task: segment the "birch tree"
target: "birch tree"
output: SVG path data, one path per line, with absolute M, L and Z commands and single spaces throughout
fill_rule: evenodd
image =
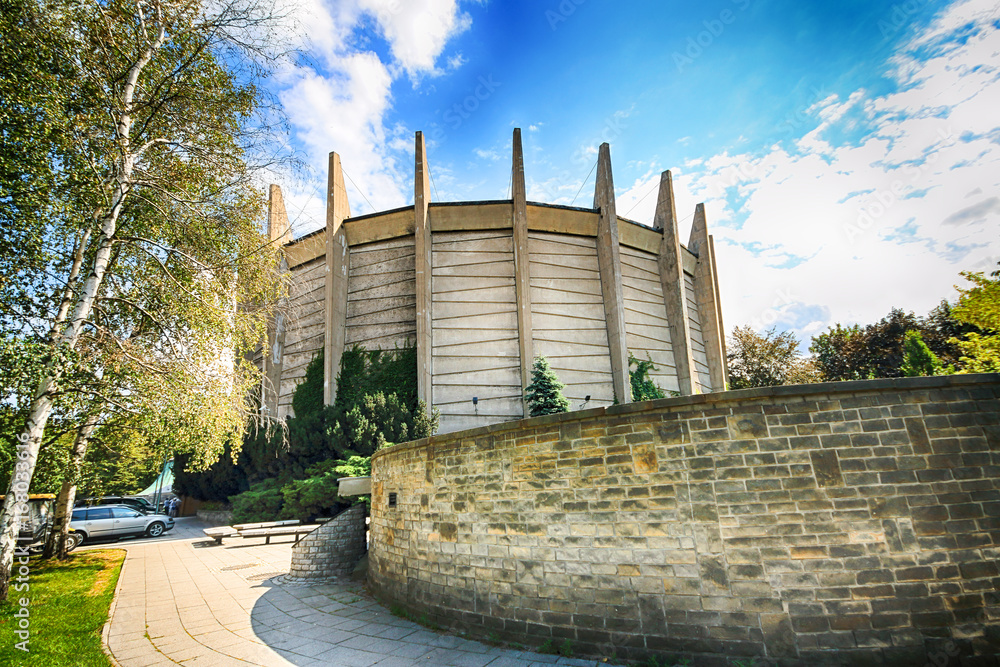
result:
M 5 345 L 31 350 L 36 383 L 30 396 L 7 397 L 21 405 L 25 416 L 15 466 L 0 517 L 0 600 L 6 596 L 22 505 L 29 490 L 45 428 L 53 412 L 74 401 L 104 404 L 160 433 L 173 433 L 172 446 L 211 460 L 228 440 L 235 443 L 253 409 L 250 389 L 259 383 L 259 372 L 248 358 L 264 334 L 268 308 L 280 291 L 271 271 L 277 252 L 261 232 L 264 199 L 257 174 L 271 162 L 272 110 L 262 84 L 274 54 L 269 32 L 279 19 L 271 7 L 254 0 L 53 0 L 2 0 L 11 38 L 3 46 L 2 92 L 16 110 L 1 115 L 3 189 L 0 193 L 10 223 L 1 255 L 0 312 Z M 23 88 L 34 76 L 45 80 L 36 90 Z

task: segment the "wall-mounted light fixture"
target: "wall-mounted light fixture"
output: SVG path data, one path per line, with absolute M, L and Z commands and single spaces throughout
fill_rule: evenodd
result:
M 476 415 L 478 416 L 478 400 L 479 400 L 477 396 L 473 396 L 472 398 L 472 402 L 474 406 Z
M 585 406 L 591 399 L 591 395 L 586 395 L 581 405 L 581 407 Z

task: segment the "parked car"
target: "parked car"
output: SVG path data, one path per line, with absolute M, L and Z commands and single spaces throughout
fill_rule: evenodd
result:
M 85 542 L 100 539 L 113 539 L 125 536 L 145 535 L 156 538 L 174 527 L 174 519 L 168 516 L 159 514 L 145 514 L 131 506 L 119 505 L 101 505 L 84 508 L 75 508 L 71 518 L 70 531 L 78 535 Z
M 52 526 L 54 494 L 33 494 L 28 497 L 26 506 L 27 512 L 21 518 L 18 544 L 22 546 L 26 544 L 32 553 L 42 552 Z M 65 550 L 72 551 L 79 543 L 79 539 L 70 532 Z M 4 496 L 0 494 L 0 504 L 4 500 Z
M 146 514 L 156 513 L 157 509 L 148 501 L 144 498 L 137 496 L 104 496 L 97 498 L 88 498 L 78 499 L 75 503 L 75 507 L 85 507 L 103 505 L 123 505 L 132 507 Z

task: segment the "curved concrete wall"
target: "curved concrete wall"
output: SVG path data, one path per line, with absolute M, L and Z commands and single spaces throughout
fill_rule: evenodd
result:
M 670 177 L 665 173 L 654 229 L 616 216 L 608 146 L 601 149 L 594 207 L 589 209 L 531 203 L 524 198 L 523 166 L 513 183 L 511 200 L 491 202 L 429 203 L 427 160 L 418 133 L 415 205 L 351 218 L 337 155 L 332 153 L 327 228 L 284 245 L 291 286 L 286 315 L 270 329 L 268 354 L 262 355 L 268 380 L 263 388 L 265 406 L 283 417 L 291 414 L 291 398 L 312 356 L 325 349 L 326 401 L 334 401 L 336 373 L 343 350 L 355 344 L 374 350 L 414 344 L 418 352 L 418 395 L 441 413 L 440 432 L 449 432 L 523 418 L 523 397 L 535 355 L 545 355 L 564 384 L 572 407 L 603 407 L 630 401 L 627 355 L 654 361 L 653 379 L 665 390 L 687 394 L 725 388 L 724 354 L 717 289 L 710 269 L 714 262 L 703 215 L 697 214 L 688 248 L 679 244 Z M 270 220 L 273 239 L 289 239 L 280 189 L 273 185 Z M 515 135 L 515 164 L 520 164 L 520 135 Z
M 374 455 L 369 584 L 379 599 L 427 615 L 436 622 L 531 645 L 570 640 L 576 653 L 631 658 L 685 654 L 699 665 L 721 665 L 734 656 L 757 656 L 780 665 L 995 665 L 1000 646 L 1000 375 L 980 375 L 804 385 L 685 397 L 551 416 L 443 435 L 386 449 Z

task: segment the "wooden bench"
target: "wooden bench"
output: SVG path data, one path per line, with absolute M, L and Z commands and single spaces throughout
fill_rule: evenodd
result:
M 271 536 L 294 535 L 296 544 L 305 535 L 311 532 L 320 526 L 320 524 L 311 524 L 309 525 L 291 525 L 285 526 L 257 528 L 241 530 L 238 532 L 239 536 L 244 538 L 257 537 L 265 537 L 265 544 L 269 544 Z
M 227 526 L 223 526 L 221 527 L 217 527 L 204 529 L 203 531 L 205 535 L 215 540 L 216 544 L 221 544 L 224 537 L 233 537 L 238 536 L 238 532 L 233 527 Z
M 202 529 L 205 535 L 212 538 L 216 543 L 221 545 L 224 538 L 242 536 L 241 531 L 248 530 L 278 528 L 298 525 L 300 520 L 284 520 L 280 521 L 239 524 L 232 526 L 225 526 Z

